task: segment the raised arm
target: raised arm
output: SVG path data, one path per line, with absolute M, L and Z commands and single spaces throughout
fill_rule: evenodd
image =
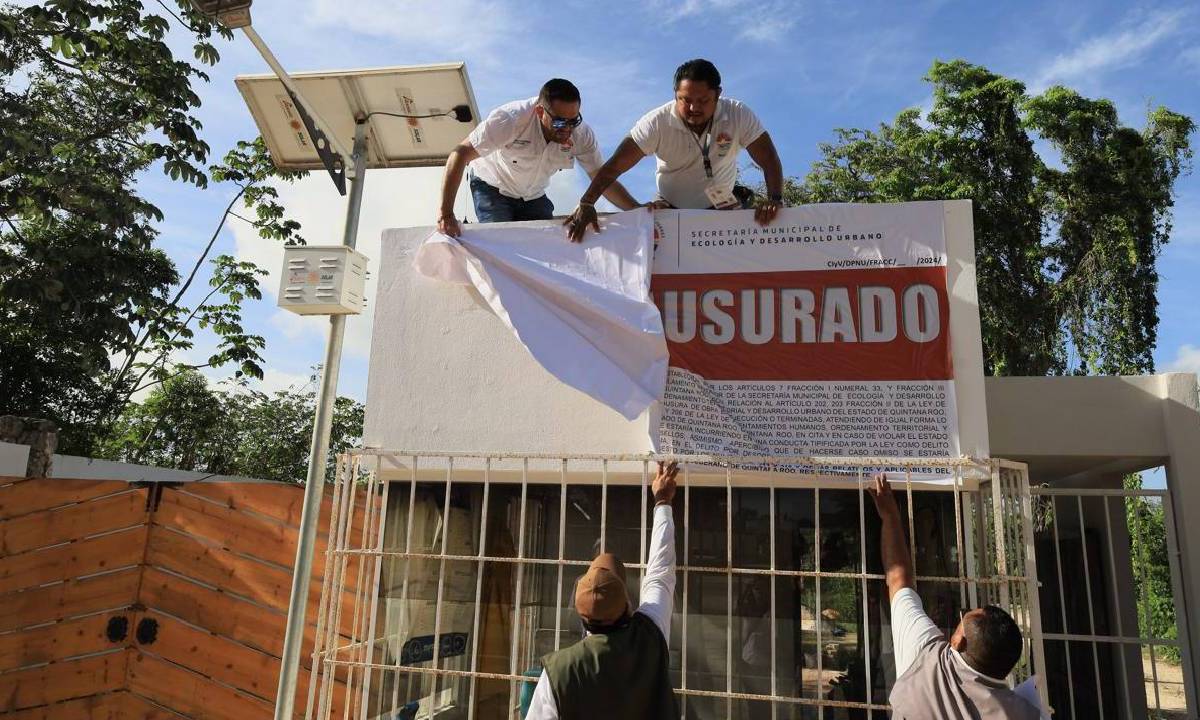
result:
M 631 138 L 626 137 L 614 153 L 595 174 L 589 187 L 581 197 L 578 206 L 564 221 L 564 225 L 568 227 L 568 235 L 572 242 L 581 242 L 589 224 L 598 233 L 600 228 L 594 204 L 619 177 L 633 167 L 644 157 L 644 153 Z
M 671 619 L 676 579 L 673 513 L 671 504 L 676 490 L 677 463 L 673 462 L 667 465 L 659 463 L 658 471 L 652 487 L 655 501 L 651 541 L 645 574 L 642 581 L 638 611 L 650 617 L 660 629 L 669 645 Z
M 464 169 L 473 160 L 480 156 L 478 152 L 469 141 L 463 141 L 451 151 L 446 162 L 442 188 L 442 197 L 437 222 L 438 231 L 453 237 L 459 237 L 461 231 L 453 209 L 455 198 L 462 180 Z
M 906 588 L 915 588 L 915 575 L 898 507 L 890 485 L 883 473 L 873 475 L 870 491 L 881 520 L 881 554 L 890 601 L 900 591 Z
M 781 161 L 772 140 L 767 132 L 762 132 L 746 149 L 754 163 L 762 169 L 767 192 L 767 200 L 756 209 L 755 218 L 760 225 L 765 225 L 774 220 L 782 205 L 783 174 Z

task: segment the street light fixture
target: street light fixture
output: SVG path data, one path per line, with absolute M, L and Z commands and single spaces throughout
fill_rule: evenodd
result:
M 250 23 L 251 0 L 191 0 L 197 11 L 232 28 L 241 29 L 273 71 L 274 77 L 240 77 L 236 80 L 277 166 L 286 169 L 326 168 L 341 195 L 346 195 L 346 177 L 351 181 L 342 245 L 336 247 L 343 254 L 356 243 L 366 168 L 432 166 L 443 164 L 451 149 L 466 137 L 478 113 L 463 63 L 434 66 L 288 75 Z M 346 307 L 331 315 L 317 401 L 275 710 L 275 720 L 292 720 L 311 573 L 347 313 L 361 312 L 360 308 Z M 376 126 L 373 117 L 403 118 L 404 122 Z M 348 150 L 340 137 L 352 128 L 353 148 Z

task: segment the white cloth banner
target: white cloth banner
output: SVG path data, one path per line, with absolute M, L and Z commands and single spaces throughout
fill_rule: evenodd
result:
M 637 209 L 604 218 L 602 232 L 581 244 L 568 242 L 560 225 L 516 226 L 465 225 L 458 240 L 438 233 L 431 234 L 415 255 L 414 268 L 426 277 L 473 286 L 534 357 L 550 374 L 633 420 L 664 395 L 668 357 L 661 316 L 650 295 L 650 271 L 653 258 L 653 215 L 646 209 Z

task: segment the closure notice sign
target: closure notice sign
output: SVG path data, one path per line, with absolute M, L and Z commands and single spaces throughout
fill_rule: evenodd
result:
M 766 228 L 755 224 L 752 212 L 673 211 L 656 213 L 656 249 L 651 291 L 662 315 L 671 361 L 658 432 L 659 448 L 666 452 L 750 456 L 948 457 L 960 454 L 951 343 L 944 214 L 941 202 L 893 204 L 828 204 L 786 209 Z

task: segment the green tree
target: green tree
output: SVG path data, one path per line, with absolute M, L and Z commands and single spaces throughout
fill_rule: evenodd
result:
M 926 78 L 933 86 L 933 107 L 924 118 L 918 109 L 908 109 L 875 130 L 839 129 L 834 142 L 821 145 L 821 156 L 804 179 L 790 179 L 784 193 L 790 202 L 889 202 L 970 198 L 973 204 L 978 284 L 986 373 L 998 375 L 1035 375 L 1069 373 L 1140 373 L 1152 370 L 1156 326 L 1157 257 L 1169 236 L 1174 183 L 1190 162 L 1193 120 L 1163 108 L 1152 110 L 1142 131 L 1120 125 L 1111 101 L 1086 99 L 1068 88 L 1054 87 L 1030 99 L 1023 84 L 963 61 L 935 62 Z M 1046 141 L 1061 157 L 1061 166 L 1038 155 L 1035 139 Z
M 239 144 L 220 164 L 204 169 L 210 150 L 200 136 L 201 125 L 194 115 L 201 102 L 193 86 L 208 80 L 201 67 L 220 58 L 212 40 L 229 32 L 192 12 L 186 0 L 174 0 L 178 10 L 159 2 L 160 14 L 150 11 L 138 0 L 57 0 L 27 7 L 0 4 L 0 383 L 7 391 L 0 399 L 0 412 L 47 417 L 60 423 L 62 450 L 88 455 L 134 393 L 168 379 L 172 356 L 193 346 L 197 328 L 213 333 L 217 350 L 201 365 L 233 365 L 236 373 L 259 377 L 262 339 L 241 327 L 241 302 L 259 297 L 257 268 L 226 256 L 208 257 L 223 225 L 240 201 L 258 214 L 253 221 L 265 238 L 299 242 L 296 223 L 284 219 L 271 182 L 293 177 L 276 173 L 261 142 Z M 237 188 L 208 245 L 184 277 L 156 244 L 162 212 L 137 191 L 136 179 L 156 167 L 180 182 L 206 189 L 210 179 Z M 195 37 L 195 63 L 175 57 L 164 39 L 173 22 Z M 188 295 L 201 267 L 212 264 L 212 287 L 194 303 Z
M 103 456 L 118 460 L 218 474 L 235 475 L 288 482 L 301 482 L 306 476 L 315 406 L 315 374 L 304 386 L 294 386 L 269 394 L 250 389 L 248 383 L 229 381 L 225 387 L 213 388 L 197 370 L 182 367 L 150 392 L 143 402 L 129 404 L 98 448 Z M 347 397 L 338 397 L 335 403 L 326 476 L 334 473 L 337 455 L 361 444 L 365 406 Z
M 1178 638 L 1178 632 L 1163 502 L 1159 498 L 1143 497 L 1132 497 L 1125 500 L 1127 526 L 1130 538 L 1130 555 L 1133 568 L 1140 636 L 1174 640 Z M 1157 646 L 1154 651 L 1160 659 L 1165 658 L 1178 663 L 1181 657 L 1179 647 Z M 1140 474 L 1132 474 L 1125 477 L 1124 486 L 1126 490 L 1142 490 L 1142 478 Z

